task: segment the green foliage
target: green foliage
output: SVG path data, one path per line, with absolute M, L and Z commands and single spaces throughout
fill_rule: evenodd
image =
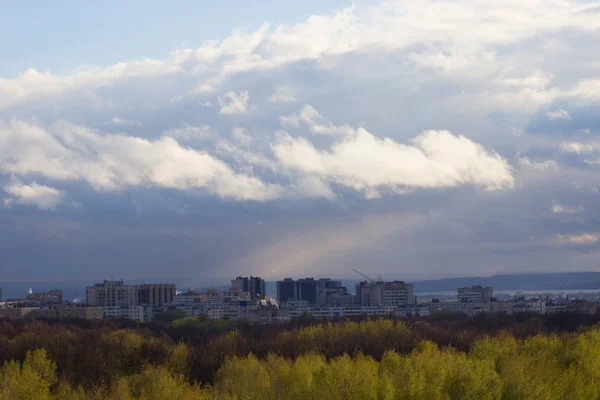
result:
M 25 399 L 57 400 L 218 399 L 362 400 L 437 399 L 600 399 L 600 328 L 581 329 L 576 333 L 540 333 L 519 335 L 531 329 L 520 327 L 485 334 L 470 328 L 444 335 L 441 323 L 422 322 L 412 323 L 382 319 L 354 322 L 316 324 L 296 329 L 282 330 L 274 326 L 251 330 L 242 327 L 196 341 L 193 336 L 176 344 L 165 332 L 145 329 L 120 329 L 113 323 L 100 322 L 90 330 L 60 323 L 32 322 L 22 327 L 0 322 L 0 400 Z M 196 330 L 201 335 L 218 328 L 209 321 L 186 318 L 174 321 L 171 328 Z
M 48 360 L 46 350 L 42 349 L 37 349 L 27 353 L 26 357 L 22 365 L 14 361 L 6 362 L 0 371 L 0 399 L 5 400 L 26 400 L 35 399 L 44 400 L 52 398 L 51 389 L 57 382 L 57 378 L 55 373 L 56 367 L 54 363 Z

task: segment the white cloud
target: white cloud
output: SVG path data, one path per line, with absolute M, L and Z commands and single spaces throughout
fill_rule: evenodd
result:
M 594 244 L 600 240 L 600 235 L 593 233 L 583 233 L 579 234 L 575 234 L 565 235 L 557 234 L 556 240 L 560 244 L 566 244 L 585 245 Z
M 561 143 L 560 147 L 562 151 L 569 153 L 583 154 L 586 153 L 592 153 L 596 150 L 596 146 L 592 144 L 587 143 L 571 142 L 564 142 L 566 143 Z
M 398 52 L 405 51 L 405 60 L 410 68 L 432 69 L 445 76 L 467 80 L 505 81 L 506 86 L 516 87 L 519 91 L 503 95 L 521 96 L 535 102 L 545 102 L 560 94 L 591 99 L 600 98 L 600 77 L 593 76 L 580 81 L 572 80 L 563 87 L 549 88 L 554 73 L 543 70 L 542 63 L 527 50 L 522 53 L 498 50 L 498 46 L 507 46 L 571 29 L 584 34 L 600 29 L 597 15 L 583 12 L 589 6 L 576 1 L 549 0 L 545 2 L 495 1 L 483 2 L 470 0 L 459 3 L 445 0 L 433 4 L 427 1 L 389 1 L 366 7 L 349 8 L 330 15 L 313 15 L 305 21 L 291 25 L 263 25 L 254 32 L 244 33 L 238 30 L 222 41 L 207 41 L 198 49 L 180 48 L 162 60 L 144 59 L 118 63 L 107 67 L 81 67 L 67 75 L 55 75 L 48 71 L 29 69 L 15 79 L 0 79 L 0 108 L 7 108 L 33 100 L 58 97 L 68 92 L 91 92 L 100 88 L 110 88 L 134 79 L 157 79 L 175 76 L 179 79 L 187 79 L 184 93 L 161 91 L 168 101 L 190 95 L 202 95 L 222 89 L 228 78 L 244 72 L 282 68 L 292 62 L 306 60 L 318 62 L 323 69 L 329 66 L 324 60 L 351 53 Z M 553 54 L 558 49 L 547 40 L 535 51 Z M 291 100 L 295 95 L 275 92 L 273 100 Z M 373 76 L 377 77 L 381 70 L 372 70 Z M 526 76 L 518 71 L 534 71 Z
M 309 104 L 305 104 L 299 112 L 286 116 L 279 117 L 280 123 L 285 127 L 299 128 L 302 123 L 308 126 L 310 131 L 315 134 L 336 134 L 345 135 L 354 133 L 354 129 L 349 126 L 337 126 L 330 122 L 325 122 L 323 118 L 319 112 Z
M 207 153 L 182 146 L 172 137 L 165 136 L 153 141 L 133 136 L 105 134 L 83 127 L 63 122 L 56 125 L 49 130 L 17 120 L 13 120 L 7 123 L 0 122 L 0 172 L 23 176 L 38 176 L 61 181 L 84 180 L 97 190 L 114 191 L 130 187 L 151 186 L 181 190 L 201 189 L 221 197 L 243 200 L 267 200 L 280 196 L 281 188 L 277 185 L 264 183 L 256 177 L 236 173 L 228 165 Z
M 509 86 L 522 87 L 526 87 L 539 90 L 542 90 L 546 88 L 552 80 L 553 76 L 539 70 L 538 70 L 523 78 L 508 78 L 504 80 L 504 84 Z
M 334 199 L 336 196 L 330 186 L 320 178 L 316 176 L 304 176 L 299 178 L 288 193 L 293 197 L 301 198 L 306 197 L 313 198 L 311 197 L 330 199 Z
M 558 204 L 554 204 L 551 209 L 552 212 L 558 214 L 571 214 L 578 213 L 584 211 L 584 207 L 581 205 L 577 207 L 571 207 L 565 206 Z
M 548 111 L 546 114 L 549 120 L 570 120 L 572 119 L 567 110 L 562 109 L 558 109 L 553 111 Z
M 24 184 L 18 180 L 14 179 L 11 183 L 5 186 L 4 189 L 11 197 L 4 200 L 4 204 L 7 206 L 14 204 L 31 205 L 43 210 L 55 210 L 57 206 L 61 203 L 63 196 L 62 192 L 54 188 L 47 186 L 38 184 L 34 182 L 30 184 Z
M 520 165 L 527 167 L 534 170 L 558 170 L 558 163 L 554 160 L 533 161 L 526 157 L 520 157 L 518 160 Z
M 247 147 L 251 145 L 253 140 L 252 136 L 249 135 L 247 129 L 240 127 L 234 127 L 231 133 L 232 137 L 240 146 Z
M 293 88 L 289 85 L 281 85 L 276 88 L 276 90 L 269 99 L 272 102 L 292 102 L 297 100 L 295 96 L 295 92 Z
M 218 98 L 218 102 L 220 107 L 220 114 L 248 114 L 248 104 L 249 96 L 248 91 L 244 90 L 239 92 L 239 94 L 233 91 L 229 91 L 223 96 Z
M 594 68 L 600 60 L 596 54 L 565 44 L 555 36 L 571 29 L 587 40 L 600 29 L 599 18 L 582 12 L 587 6 L 575 1 L 521 2 L 516 0 L 485 2 L 470 0 L 462 1 L 392 1 L 347 9 L 328 15 L 316 15 L 292 25 L 264 25 L 253 32 L 236 31 L 222 41 L 209 41 L 195 49 L 178 49 L 161 60 L 141 59 L 105 67 L 81 67 L 63 76 L 31 69 L 14 79 L 0 79 L 0 109 L 3 116 L 44 114 L 39 121 L 72 120 L 91 127 L 101 120 L 119 126 L 143 126 L 130 115 L 150 125 L 144 113 L 160 113 L 162 137 L 155 137 L 154 125 L 135 130 L 137 136 L 111 135 L 81 127 L 70 129 L 29 124 L 24 134 L 0 134 L 1 171 L 24 177 L 31 174 L 57 180 L 81 180 L 100 190 L 117 190 L 133 186 L 152 186 L 185 190 L 199 188 L 220 197 L 247 199 L 279 199 L 295 187 L 306 186 L 329 198 L 339 184 L 359 190 L 368 198 L 377 197 L 383 189 L 398 194 L 417 187 L 453 187 L 470 183 L 487 189 L 512 186 L 513 174 L 507 162 L 488 148 L 505 149 L 515 141 L 518 149 L 530 137 L 516 127 L 509 139 L 496 135 L 489 123 L 490 115 L 506 115 L 504 133 L 512 126 L 525 126 L 532 114 L 548 110 L 552 101 L 565 96 L 584 105 L 598 97 L 600 77 Z M 566 73 L 560 62 L 547 62 L 551 54 L 567 50 L 586 56 L 586 73 Z M 556 160 L 531 160 L 526 157 L 518 159 L 522 169 L 559 170 Z M 276 158 L 271 151 L 274 114 L 290 133 L 275 141 Z M 219 118 L 217 114 L 247 116 L 247 131 L 231 127 L 229 118 Z M 290 102 L 318 104 L 336 123 L 327 120 L 309 104 L 292 114 L 289 108 Z M 589 153 L 591 144 L 566 142 L 560 147 L 567 152 Z M 366 130 L 342 124 L 364 120 L 364 127 L 390 139 L 381 139 Z M 548 111 L 548 118 L 571 118 L 565 109 Z M 432 127 L 440 130 L 423 133 L 407 144 L 407 138 Z M 466 136 L 453 135 L 441 129 L 448 127 Z M 91 103 L 75 102 L 81 98 L 94 99 Z M 9 130 L 19 130 L 17 120 Z M 251 105 L 247 88 L 254 94 Z M 330 137 L 310 137 L 309 133 Z M 440 150 L 438 142 L 449 148 Z
M 117 117 L 113 117 L 110 122 L 114 125 L 119 126 L 135 126 L 142 127 L 143 125 L 141 122 L 133 120 L 128 120 Z
M 198 141 L 215 140 L 215 134 L 210 126 L 205 125 L 197 126 L 193 126 L 186 124 L 183 127 L 170 129 L 162 133 L 162 136 L 166 136 L 171 137 L 177 140 L 194 141 Z
M 511 169 L 507 162 L 497 154 L 488 151 L 480 145 L 462 136 L 455 136 L 447 131 L 427 131 L 411 140 L 411 144 L 407 145 L 398 143 L 390 139 L 379 139 L 364 129 L 360 128 L 353 133 L 346 136 L 334 143 L 330 151 L 316 149 L 314 145 L 304 138 L 294 138 L 283 133 L 272 147 L 278 159 L 287 170 L 310 176 L 314 176 L 364 192 L 367 197 L 376 197 L 380 190 L 396 191 L 408 188 L 430 188 L 453 187 L 467 184 L 471 184 L 491 190 L 513 187 L 513 179 Z

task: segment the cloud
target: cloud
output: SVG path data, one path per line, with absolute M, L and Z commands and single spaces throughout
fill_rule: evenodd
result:
M 572 119 L 568 112 L 569 111 L 567 111 L 563 109 L 558 109 L 554 111 L 548 111 L 546 114 L 549 120 L 570 120 Z
M 167 136 L 173 138 L 177 140 L 192 141 L 201 141 L 214 140 L 216 135 L 211 127 L 206 125 L 197 126 L 193 126 L 186 124 L 182 127 L 178 128 L 174 128 L 167 130 L 162 133 L 163 136 Z
M 275 103 L 280 102 L 293 102 L 297 100 L 295 96 L 295 92 L 293 88 L 289 85 L 281 85 L 276 88 L 276 90 L 269 99 L 270 101 Z
M 244 90 L 238 94 L 233 91 L 226 92 L 224 96 L 218 98 L 218 102 L 220 107 L 220 114 L 230 115 L 233 114 L 248 114 L 248 104 L 249 96 L 248 91 Z
M 554 160 L 533 161 L 526 157 L 520 157 L 518 160 L 520 165 L 527 167 L 534 170 L 558 170 L 558 163 Z
M 550 0 L 542 5 L 537 2 L 521 3 L 513 0 L 508 4 L 502 1 L 482 3 L 472 0 L 463 2 L 441 1 L 433 5 L 423 1 L 409 3 L 397 1 L 384 2 L 368 7 L 353 7 L 328 15 L 313 15 L 305 21 L 291 25 L 263 25 L 253 32 L 236 31 L 222 41 L 208 41 L 196 49 L 184 48 L 176 50 L 163 60 L 141 59 L 119 63 L 105 67 L 80 67 L 70 74 L 60 75 L 31 68 L 14 79 L 0 79 L 0 108 L 8 108 L 34 100 L 57 97 L 74 92 L 87 92 L 119 86 L 130 81 L 184 79 L 185 93 L 173 93 L 169 90 L 160 91 L 168 99 L 212 93 L 226 86 L 231 77 L 251 71 L 277 70 L 295 62 L 310 61 L 321 63 L 323 69 L 332 69 L 326 60 L 353 53 L 404 52 L 410 68 L 432 70 L 451 79 L 486 80 L 491 77 L 493 82 L 505 81 L 510 90 L 503 94 L 545 102 L 562 94 L 574 97 L 599 98 L 598 77 L 590 77 L 580 82 L 568 81 L 565 87 L 550 87 L 554 74 L 543 69 L 543 58 L 530 57 L 531 51 L 502 52 L 497 48 L 526 42 L 572 29 L 583 34 L 596 31 L 600 24 L 593 14 L 582 12 L 587 6 L 576 1 Z M 522 70 L 535 71 L 528 76 L 512 76 L 511 59 L 514 63 L 529 62 Z M 549 41 L 534 49 L 539 53 L 561 50 L 561 43 L 555 44 Z M 273 99 L 288 100 L 294 96 L 276 93 Z
M 251 145 L 253 140 L 252 136 L 250 136 L 245 128 L 239 127 L 234 127 L 232 130 L 231 135 L 232 137 L 240 146 L 247 147 Z
M 4 186 L 4 191 L 12 197 L 4 199 L 4 203 L 7 207 L 13 204 L 30 205 L 35 206 L 42 210 L 55 210 L 56 208 L 61 202 L 63 198 L 63 193 L 57 189 L 34 182 L 30 184 L 24 184 L 18 180 L 14 179 L 11 183 Z
M 569 214 L 578 213 L 584 211 L 584 207 L 581 205 L 577 207 L 571 207 L 565 206 L 558 204 L 554 204 L 551 209 L 552 212 L 558 214 Z
M 134 187 L 153 187 L 183 190 L 202 189 L 217 196 L 242 200 L 266 200 L 278 197 L 281 189 L 278 185 L 266 184 L 256 177 L 236 173 L 228 165 L 205 152 L 181 146 L 174 138 L 165 136 L 153 141 L 133 136 L 106 134 L 84 127 L 64 122 L 58 123 L 49 130 L 21 121 L 13 120 L 7 123 L 0 121 L 0 172 L 23 176 L 37 176 L 60 181 L 85 181 L 98 191 L 113 191 Z
M 67 66 L 61 74 L 34 68 L 0 82 L 0 188 L 13 176 L 28 184 L 35 182 L 59 189 L 64 197 L 52 219 L 69 212 L 64 198 L 84 204 L 76 218 L 107 222 L 104 234 L 112 244 L 116 233 L 130 256 L 98 259 L 100 264 L 138 269 L 146 277 L 147 263 L 139 261 L 148 251 L 151 262 L 195 266 L 199 257 L 214 266 L 226 265 L 232 256 L 241 258 L 236 273 L 245 267 L 246 255 L 273 244 L 273 250 L 254 260 L 258 268 L 291 253 L 287 272 L 346 270 L 364 263 L 395 273 L 397 265 L 417 265 L 418 275 L 439 274 L 440 259 L 458 273 L 488 273 L 550 268 L 550 264 L 570 265 L 574 268 L 596 268 L 598 259 L 582 261 L 575 245 L 556 248 L 556 232 L 598 232 L 595 205 L 599 148 L 592 136 L 597 131 L 600 100 L 600 54 L 596 51 L 600 20 L 585 3 L 573 0 L 524 1 L 390 1 L 359 6 L 285 25 L 265 24 L 254 30 L 236 30 L 222 40 L 208 41 L 196 48 L 180 48 L 158 59 L 136 59 L 107 66 Z M 149 247 L 145 230 L 163 222 L 149 221 L 138 232 L 124 228 L 136 214 L 133 208 L 141 213 L 170 215 L 175 231 L 185 224 L 197 224 L 199 237 L 167 243 L 159 235 Z M 436 222 L 419 236 L 420 222 L 377 252 L 369 251 L 373 243 L 353 251 L 393 215 L 390 232 L 409 215 L 436 215 Z M 29 210 L 13 208 L 0 213 L 3 255 L 12 232 L 23 228 L 18 219 Z M 366 219 L 371 212 L 384 216 L 371 223 L 328 228 L 326 217 Z M 282 247 L 274 245 L 302 223 L 313 228 L 299 247 L 293 237 Z M 349 255 L 325 267 L 321 260 L 333 252 Z M 242 241 L 238 222 L 247 218 L 253 222 Z M 282 229 L 270 237 L 262 234 L 266 227 L 279 224 Z M 550 119 L 548 113 L 572 117 L 572 121 Z M 105 245 L 93 243 L 93 250 L 109 255 Z M 543 250 L 528 238 L 546 238 Z M 354 237 L 335 243 L 339 231 Z M 577 209 L 585 204 L 586 214 L 563 214 Z M 548 199 L 567 199 L 564 204 L 548 204 Z M 214 246 L 214 231 L 225 246 Z M 17 205 L 17 196 L 5 194 L 10 203 Z M 398 273 L 414 276 L 415 267 Z M 265 221 L 258 233 L 256 220 Z
M 564 244 L 585 245 L 594 244 L 600 240 L 600 236 L 598 234 L 590 233 L 583 233 L 579 234 L 564 235 L 558 234 L 556 237 L 559 244 Z
M 379 139 L 361 127 L 352 134 L 346 136 L 333 144 L 331 150 L 319 150 L 305 138 L 295 138 L 283 133 L 273 147 L 276 156 L 285 168 L 305 175 L 314 176 L 363 192 L 369 197 L 377 197 L 381 190 L 401 192 L 408 188 L 432 188 L 453 187 L 470 184 L 492 190 L 513 187 L 513 178 L 511 169 L 507 162 L 497 154 L 489 151 L 463 136 L 455 136 L 447 131 L 427 131 L 412 139 L 408 145 L 398 143 L 390 139 Z
M 143 125 L 141 122 L 133 120 L 128 120 L 117 117 L 113 117 L 110 122 L 114 125 L 119 126 L 135 126 L 142 127 Z
M 578 154 L 591 153 L 596 150 L 596 146 L 592 144 L 587 143 L 571 142 L 564 142 L 566 143 L 561 143 L 560 147 L 562 151 L 569 153 L 574 153 Z
M 316 134 L 323 134 L 327 135 L 336 134 L 345 135 L 354 133 L 354 129 L 349 126 L 337 126 L 330 122 L 325 122 L 322 116 L 315 108 L 308 104 L 305 104 L 299 112 L 284 116 L 280 116 L 279 119 L 282 126 L 287 127 L 297 128 L 304 124 L 308 127 L 311 133 Z

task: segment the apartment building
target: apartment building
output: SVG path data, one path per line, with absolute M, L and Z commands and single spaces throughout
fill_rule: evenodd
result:
M 457 291 L 458 302 L 474 302 L 485 303 L 490 302 L 493 296 L 493 287 L 484 287 L 476 285 L 469 288 L 469 287 L 458 288 Z
M 250 292 L 250 298 L 252 301 L 264 298 L 266 295 L 265 281 L 262 278 L 250 276 L 251 277 L 243 277 L 239 276 L 235 279 L 231 280 L 231 288 L 240 292 Z
M 340 280 L 334 280 L 327 278 L 316 279 L 314 278 L 307 278 L 295 280 L 291 278 L 287 278 L 277 282 L 277 298 L 280 304 L 292 301 L 305 301 L 311 304 L 328 305 L 351 304 L 353 300 L 352 296 L 342 284 Z
M 414 290 L 413 285 L 402 281 L 382 282 L 370 282 L 364 281 L 356 284 L 356 297 L 357 303 L 363 306 L 381 306 L 404 307 L 410 306 L 415 304 Z
M 86 287 L 86 303 L 91 306 L 106 307 L 121 307 L 134 306 L 139 304 L 138 295 L 138 287 L 134 285 L 124 285 L 123 280 L 104 280 L 104 283 L 99 283 Z
M 159 306 L 173 303 L 176 292 L 176 288 L 175 284 L 170 284 L 163 283 L 159 284 L 146 284 L 138 286 L 138 305 Z

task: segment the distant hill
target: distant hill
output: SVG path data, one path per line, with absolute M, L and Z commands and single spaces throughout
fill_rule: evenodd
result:
M 474 285 L 491 286 L 496 290 L 573 290 L 600 289 L 600 272 L 572 272 L 570 273 L 549 273 L 527 274 L 496 275 L 489 277 L 479 277 L 447 278 L 435 280 L 416 281 L 412 282 L 415 285 L 415 293 L 452 291 L 459 287 L 471 286 Z

